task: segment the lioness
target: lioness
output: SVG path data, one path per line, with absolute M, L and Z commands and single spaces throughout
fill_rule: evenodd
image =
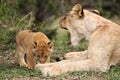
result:
M 120 26 L 117 24 L 96 14 L 91 12 L 87 10 L 83 10 L 82 6 L 80 4 L 76 4 L 68 14 L 60 21 L 61 27 L 66 29 L 70 32 L 71 38 L 71 42 L 73 45 L 77 45 L 80 39 L 85 38 L 89 40 L 89 43 L 88 50 L 81 52 L 71 52 L 65 55 L 65 58 L 66 56 L 68 60 L 64 60 L 59 62 L 54 63 L 42 64 L 38 64 L 36 65 L 36 69 L 40 69 L 44 76 L 45 75 L 58 75 L 65 72 L 76 71 L 80 71 L 84 70 L 88 71 L 90 70 L 103 71 L 103 72 L 107 71 L 110 67 L 111 66 L 120 63 Z M 79 58 L 77 59 L 73 60 L 75 59 L 73 58 Z
M 27 67 L 31 69 L 33 69 L 35 66 L 36 62 L 34 56 L 38 58 L 36 59 L 38 59 L 40 63 L 45 63 L 50 62 L 50 55 L 52 50 L 52 46 L 53 46 L 52 42 L 50 42 L 50 41 L 47 37 L 46 35 L 41 32 L 33 32 L 29 30 L 22 30 L 24 31 L 20 31 L 16 36 L 16 42 L 17 46 L 16 51 L 18 57 L 18 61 L 21 67 L 22 66 Z

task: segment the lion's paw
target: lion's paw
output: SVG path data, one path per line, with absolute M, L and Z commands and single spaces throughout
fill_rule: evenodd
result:
M 42 71 L 41 69 L 41 73 L 45 76 L 54 76 L 62 74 L 61 73 L 61 71 L 59 70 L 57 70 L 53 68 L 49 67 L 45 67 Z
M 46 66 L 44 65 L 39 63 L 35 65 L 35 70 L 41 70 Z
M 37 64 L 35 68 L 36 70 L 40 70 L 43 76 L 53 76 L 60 75 L 62 71 L 61 70 L 58 66 L 50 65 L 49 66 L 47 65 L 48 66 L 41 64 Z

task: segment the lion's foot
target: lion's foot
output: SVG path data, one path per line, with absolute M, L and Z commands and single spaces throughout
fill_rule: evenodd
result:
M 22 67 L 28 67 L 28 65 L 19 65 Z
M 19 63 L 21 67 L 28 67 L 28 65 L 24 63 Z
M 62 73 L 61 68 L 55 65 L 43 64 L 37 64 L 35 67 L 36 70 L 40 70 L 43 75 L 46 76 L 51 76 L 60 75 Z

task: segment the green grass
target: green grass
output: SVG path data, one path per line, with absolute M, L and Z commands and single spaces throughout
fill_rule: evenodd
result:
M 117 66 L 112 68 L 107 72 L 103 72 L 105 73 L 101 72 L 89 71 L 90 72 L 86 71 L 82 71 L 70 72 L 62 74 L 58 76 L 47 77 L 43 77 L 40 72 L 41 71 L 30 70 L 30 69 L 17 66 L 18 65 L 11 66 L 4 64 L 0 66 L 0 80 L 9 79 L 10 79 L 14 77 L 18 78 L 18 77 L 22 76 L 23 77 L 27 76 L 28 77 L 39 77 L 41 79 L 52 79 L 54 80 L 66 78 L 67 79 L 76 77 L 77 80 L 90 80 L 90 78 L 93 79 L 91 78 L 95 78 L 99 79 L 97 78 L 108 80 L 120 80 L 120 67 Z
M 6 78 L 19 77 L 20 75 L 23 76 L 39 76 L 40 75 L 40 71 L 31 70 L 27 68 L 21 67 L 20 67 L 17 65 L 11 66 L 6 64 L 2 64 L 1 66 L 0 64 L 0 80 L 2 80 Z

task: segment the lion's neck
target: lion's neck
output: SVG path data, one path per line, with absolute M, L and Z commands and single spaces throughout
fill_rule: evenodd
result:
M 83 33 L 88 40 L 89 40 L 90 36 L 100 27 L 103 25 L 106 25 L 106 23 L 112 23 L 110 21 L 94 13 L 88 12 L 90 11 L 85 11 L 85 16 L 82 22 L 83 22 L 84 28 L 85 28 Z
M 79 22 L 79 20 L 75 22 L 77 23 L 75 23 L 77 27 L 73 27 L 77 29 L 76 30 L 80 35 L 83 34 L 86 39 L 89 40 L 91 35 L 92 35 L 92 34 L 98 27 L 97 23 L 94 21 L 90 19 L 86 19 L 86 17 L 84 20 L 80 20 Z M 74 30 L 74 29 L 73 28 L 73 30 Z

